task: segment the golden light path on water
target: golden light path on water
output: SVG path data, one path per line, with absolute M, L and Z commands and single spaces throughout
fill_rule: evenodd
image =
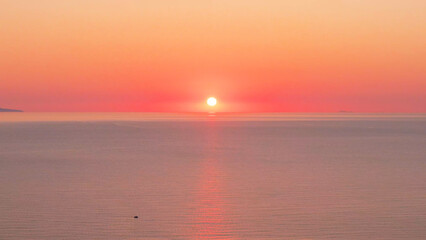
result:
M 195 196 L 195 217 L 192 229 L 193 229 L 193 239 L 234 239 L 232 236 L 232 224 L 227 207 L 230 205 L 227 201 L 226 184 L 226 175 L 222 165 L 221 166 L 222 159 L 214 154 L 218 144 L 217 133 L 215 127 L 215 122 L 210 122 L 207 131 L 207 147 L 208 156 L 200 162 L 200 167 L 199 180 L 197 190 Z

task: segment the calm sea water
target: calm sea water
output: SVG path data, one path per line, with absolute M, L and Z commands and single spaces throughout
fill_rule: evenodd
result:
M 228 115 L 224 116 L 140 114 L 58 114 L 0 113 L 0 239 L 82 239 L 335 239 L 426 239 L 426 115 L 356 115 L 352 114 L 282 115 Z

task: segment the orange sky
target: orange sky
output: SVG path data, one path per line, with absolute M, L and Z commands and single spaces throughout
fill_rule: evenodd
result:
M 300 0 L 296 1 L 284 0 L 161 0 L 155 1 L 119 0 L 80 0 L 66 1 L 44 0 L 0 0 L 0 107 L 22 109 L 26 111 L 155 111 L 180 112 L 209 111 L 204 100 L 215 95 L 219 101 L 216 111 L 251 112 L 333 112 L 341 110 L 361 112 L 426 112 L 426 1 L 422 0 L 339 0 Z

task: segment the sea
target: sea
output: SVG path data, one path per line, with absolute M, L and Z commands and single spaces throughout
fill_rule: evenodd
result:
M 426 114 L 366 114 L 344 113 L 299 114 L 289 113 L 253 114 L 221 114 L 217 113 L 193 114 L 136 113 L 0 113 L 0 240 L 21 240 L 190 239 L 286 239 L 305 240 L 328 239 L 359 240 L 426 239 Z

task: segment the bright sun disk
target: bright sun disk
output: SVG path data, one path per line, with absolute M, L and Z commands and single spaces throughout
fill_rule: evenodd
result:
M 212 97 L 211 97 L 207 99 L 207 104 L 210 106 L 214 106 L 218 103 L 217 102 L 216 98 Z

